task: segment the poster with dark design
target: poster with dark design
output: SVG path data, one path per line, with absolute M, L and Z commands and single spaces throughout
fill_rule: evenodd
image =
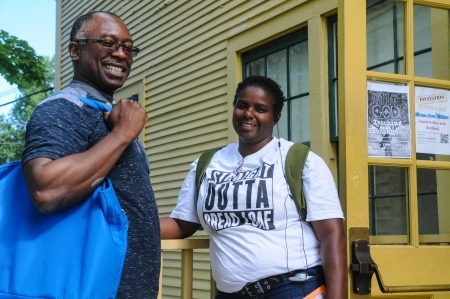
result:
M 368 82 L 367 87 L 367 108 L 368 130 L 368 155 L 372 157 L 411 158 L 411 148 L 409 106 L 409 90 L 408 86 L 402 86 L 372 82 Z
M 416 152 L 422 153 L 450 155 L 450 146 L 449 142 L 450 128 L 449 120 L 450 110 L 450 105 L 449 101 L 450 97 L 450 91 L 441 89 L 421 87 L 415 87 L 415 113 L 416 135 Z
M 273 181 L 274 164 L 263 163 L 262 167 L 237 173 L 231 172 L 226 172 L 215 170 L 211 172 L 211 177 L 208 177 L 208 185 L 207 194 L 202 209 L 202 216 L 206 224 L 213 230 L 218 231 L 232 227 L 247 225 L 263 230 L 271 230 L 275 229 L 274 222 Z

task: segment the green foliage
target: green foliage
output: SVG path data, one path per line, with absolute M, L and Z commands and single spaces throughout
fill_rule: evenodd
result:
M 12 161 L 17 161 L 21 159 L 21 154 L 24 146 L 26 123 L 29 119 L 32 113 L 38 104 L 40 102 L 51 94 L 51 91 L 43 92 L 39 92 L 48 88 L 43 88 L 40 85 L 34 86 L 30 84 L 24 88 L 19 88 L 21 95 L 10 111 L 8 116 L 0 115 L 0 164 Z M 51 86 L 54 79 L 54 58 L 44 57 L 45 67 L 45 86 Z
M 18 125 L 12 125 L 11 121 L 3 115 L 0 115 L 0 164 L 11 161 L 16 161 L 20 160 L 21 155 L 24 143 L 25 131 L 25 127 Z
M 14 36 L 10 36 L 6 31 L 0 29 L 0 74 L 11 84 L 16 84 L 20 90 L 21 89 L 32 87 L 42 88 L 46 86 L 46 65 L 45 58 L 36 54 L 33 48 L 25 41 L 21 40 Z

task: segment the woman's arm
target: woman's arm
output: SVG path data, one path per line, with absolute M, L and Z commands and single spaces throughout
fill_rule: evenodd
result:
M 161 239 L 183 239 L 191 236 L 197 231 L 200 226 L 200 224 L 179 219 L 168 217 L 160 218 Z
M 312 221 L 311 224 L 320 243 L 320 254 L 325 277 L 327 298 L 332 299 L 343 299 L 345 292 L 345 284 L 347 273 L 347 266 L 345 240 L 343 221 L 342 219 L 325 219 L 327 220 Z

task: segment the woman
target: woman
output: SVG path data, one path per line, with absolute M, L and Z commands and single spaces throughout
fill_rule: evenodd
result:
M 206 174 L 198 191 L 198 203 L 195 179 L 197 160 L 193 162 L 180 192 L 177 205 L 170 217 L 160 218 L 162 239 L 185 238 L 191 236 L 201 225 L 210 235 L 210 252 L 212 272 L 218 291 L 216 298 L 269 298 L 273 299 L 302 298 L 325 283 L 327 290 L 328 298 L 344 298 L 346 266 L 345 240 L 342 220 L 343 215 L 332 176 L 324 161 L 313 153 L 309 152 L 302 176 L 308 213 L 306 221 L 301 220 L 285 179 L 284 166 L 287 151 L 293 143 L 273 136 L 273 127 L 280 120 L 284 97 L 278 84 L 269 78 L 258 76 L 249 76 L 238 85 L 233 104 L 233 126 L 239 138 L 238 144 L 230 144 L 216 152 L 206 170 Z

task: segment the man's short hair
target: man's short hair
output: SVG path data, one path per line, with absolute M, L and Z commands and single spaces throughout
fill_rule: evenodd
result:
M 106 11 L 92 11 L 77 18 L 74 23 L 71 30 L 70 37 L 70 42 L 74 41 L 78 39 L 82 39 L 87 38 L 86 33 L 84 29 L 86 24 L 93 20 L 95 15 L 100 13 L 109 15 L 117 18 L 120 20 L 122 19 L 114 13 Z

